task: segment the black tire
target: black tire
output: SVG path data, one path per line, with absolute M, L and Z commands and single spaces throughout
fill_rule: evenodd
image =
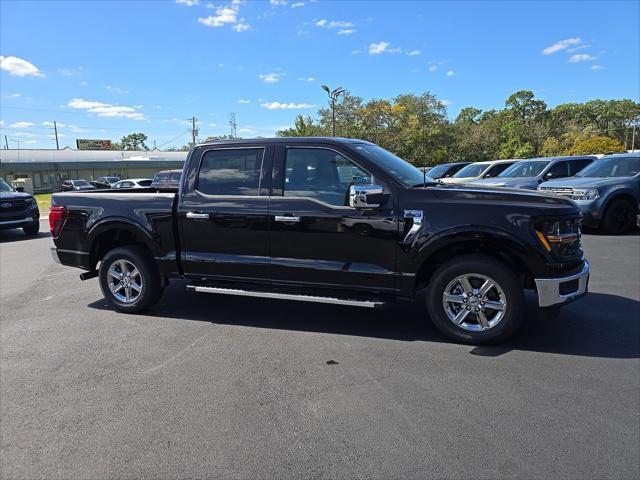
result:
M 607 234 L 616 235 L 627 233 L 633 228 L 635 223 L 636 209 L 634 205 L 629 201 L 623 198 L 615 199 L 606 207 L 601 226 L 602 230 Z
M 39 219 L 37 219 L 33 224 L 29 226 L 23 227 L 23 232 L 28 236 L 34 236 L 38 234 L 39 233 L 40 225 Z
M 524 294 L 518 277 L 502 262 L 492 257 L 482 255 L 470 254 L 455 257 L 440 267 L 434 274 L 427 289 L 427 308 L 432 321 L 439 331 L 449 338 L 457 342 L 474 345 L 483 345 L 502 342 L 515 333 L 522 323 L 524 315 Z M 481 312 L 489 321 L 487 329 L 472 331 L 468 329 L 480 328 L 480 323 L 472 305 L 482 308 L 475 298 L 465 299 L 466 304 L 450 304 L 454 308 L 463 309 L 469 307 L 470 312 L 466 314 L 468 320 L 462 322 L 467 328 L 455 324 L 449 317 L 443 303 L 443 296 L 448 285 L 460 276 L 473 274 L 487 277 L 497 284 L 498 289 L 491 289 L 488 294 L 489 300 L 500 300 L 498 294 L 500 289 L 507 306 L 499 320 L 497 316 L 498 311 L 487 308 Z M 475 288 L 480 287 L 482 282 L 470 285 Z M 489 326 L 491 321 L 496 321 L 495 325 Z M 478 282 L 479 278 L 473 278 L 473 282 Z M 459 298 L 465 297 L 460 293 Z M 463 288 L 461 282 L 458 287 Z
M 112 304 L 119 312 L 136 313 L 146 310 L 158 301 L 162 295 L 164 289 L 159 272 L 150 254 L 143 248 L 136 246 L 129 246 L 116 248 L 108 252 L 101 261 L 99 272 L 99 282 L 104 298 Z M 118 294 L 123 297 L 124 293 L 115 294 L 111 291 L 110 282 L 116 287 L 120 284 L 119 280 L 109 274 L 109 269 L 117 262 L 124 261 L 127 273 L 135 272 L 131 265 L 139 272 L 132 281 L 142 288 L 137 292 L 132 288 L 128 291 L 131 293 L 129 302 L 122 298 L 118 298 Z M 122 270 L 117 264 L 114 271 L 121 274 Z M 122 287 L 120 291 L 128 289 Z

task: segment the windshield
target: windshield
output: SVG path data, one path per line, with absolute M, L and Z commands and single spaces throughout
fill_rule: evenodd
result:
M 107 182 L 111 183 L 115 183 L 117 182 L 121 180 L 117 177 L 106 177 Z
M 395 155 L 376 145 L 362 144 L 353 144 L 352 147 L 359 153 L 374 163 L 387 173 L 393 177 L 398 181 L 407 187 L 415 186 L 424 182 L 424 176 L 423 172 Z M 430 178 L 430 171 L 426 178 Z
M 428 170 L 428 176 L 432 177 L 433 178 L 440 178 L 445 175 L 450 168 L 451 168 L 451 164 L 443 164 L 435 166 L 432 169 Z
M 640 171 L 640 157 L 606 157 L 595 161 L 575 176 L 581 177 L 629 177 L 637 175 Z
M 2 179 L 0 179 L 0 192 L 6 193 L 15 191 L 14 190 L 14 189 Z
M 81 187 L 91 186 L 89 182 L 85 180 L 76 180 L 74 181 L 73 182 L 74 186 Z
M 486 169 L 489 164 L 485 163 L 473 163 L 466 166 L 457 172 L 452 178 L 465 178 L 476 177 L 480 176 L 485 169 Z
M 141 180 L 137 182 L 140 186 L 147 187 L 151 185 L 152 181 L 153 180 Z
M 526 177 L 534 177 L 540 174 L 549 163 L 548 161 L 518 161 L 499 175 L 499 177 L 508 177 L 512 178 L 519 177 L 519 178 Z

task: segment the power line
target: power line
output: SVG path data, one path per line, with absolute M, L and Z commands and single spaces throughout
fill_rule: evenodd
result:
M 159 148 L 172 142 L 185 135 L 186 134 L 191 132 L 191 129 L 185 131 L 184 132 L 172 139 L 164 143 L 157 146 L 157 148 Z

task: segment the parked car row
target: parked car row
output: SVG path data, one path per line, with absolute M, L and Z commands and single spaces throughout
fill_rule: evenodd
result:
M 179 185 L 182 170 L 167 170 L 157 172 L 152 179 L 141 178 L 127 179 L 122 180 L 118 177 L 114 176 L 108 176 L 100 177 L 94 181 L 88 181 L 84 179 L 72 179 L 63 181 L 61 187 L 61 191 L 65 192 L 70 191 L 83 191 L 101 189 L 124 189 L 153 188 L 163 190 L 177 189 Z
M 512 159 L 470 163 L 454 163 L 438 165 L 429 170 L 427 175 L 434 179 L 438 179 L 447 184 L 471 184 L 480 186 L 529 189 L 565 196 L 576 202 L 582 210 L 584 226 L 603 229 L 606 233 L 621 234 L 630 231 L 634 226 L 640 202 L 640 153 L 606 155 L 599 159 L 595 156 L 570 156 L 539 158 L 520 160 Z

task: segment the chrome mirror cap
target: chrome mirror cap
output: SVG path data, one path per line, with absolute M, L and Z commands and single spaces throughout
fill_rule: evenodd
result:
M 379 195 L 383 194 L 383 187 L 376 185 L 352 185 L 349 189 L 349 205 L 354 208 L 377 208 L 381 205 L 378 203 L 369 203 L 368 199 L 368 195 Z

